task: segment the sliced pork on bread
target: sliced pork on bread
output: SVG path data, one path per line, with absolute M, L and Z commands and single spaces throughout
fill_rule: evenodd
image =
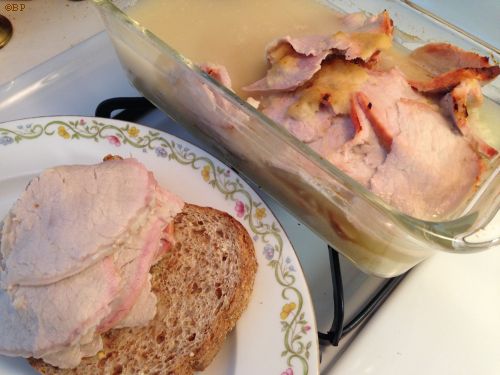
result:
M 156 313 L 155 303 L 143 304 L 139 313 L 133 309 L 138 300 L 154 301 L 155 297 L 149 288 L 148 279 L 151 266 L 159 260 L 173 243 L 173 238 L 168 234 L 175 216 L 182 211 L 183 200 L 161 187 L 148 169 L 136 159 L 111 160 L 92 165 L 67 165 L 50 168 L 33 178 L 6 216 L 0 236 L 0 355 L 41 358 L 52 365 L 62 368 L 72 368 L 78 365 L 82 357 L 95 355 L 101 348 L 100 334 L 114 327 L 145 325 Z
M 158 300 L 156 317 L 145 327 L 113 329 L 103 335 L 103 350 L 96 356 L 84 358 L 78 368 L 63 370 L 53 367 L 40 360 L 29 360 L 33 367 L 44 374 L 186 374 L 206 369 L 221 347 L 227 335 L 233 328 L 246 307 L 252 290 L 257 266 L 252 240 L 243 226 L 228 214 L 215 209 L 186 204 L 183 211 L 176 216 L 174 223 L 176 244 L 163 259 L 151 269 L 153 290 Z

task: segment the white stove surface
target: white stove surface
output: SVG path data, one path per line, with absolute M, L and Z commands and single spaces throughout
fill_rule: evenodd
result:
M 500 248 L 488 252 L 469 256 L 438 254 L 413 270 L 374 316 L 361 329 L 342 340 L 339 348 L 322 347 L 321 374 L 499 374 L 500 368 Z M 0 122 L 21 118 L 48 115 L 93 115 L 96 105 L 104 99 L 117 96 L 136 96 L 137 92 L 127 81 L 106 35 L 102 33 L 80 42 L 101 29 L 89 18 L 89 13 L 82 12 L 81 18 L 74 15 L 74 29 L 84 31 L 68 33 L 64 48 L 56 43 L 47 58 L 31 60 L 31 64 L 24 64 L 22 71 L 30 70 L 22 75 L 12 75 L 0 89 Z M 297 221 L 270 198 L 261 193 L 280 221 L 294 246 L 302 264 L 315 306 L 319 329 L 326 332 L 331 324 L 333 308 L 328 255 L 325 243 Z M 346 319 L 350 317 L 381 283 L 380 279 L 367 276 L 356 270 L 349 262 L 342 260 L 346 305 Z M 144 118 L 141 123 L 162 129 L 203 147 L 203 143 L 193 138 L 178 125 L 157 113 Z M 0 50 L 0 71 L 9 70 L 9 65 L 24 59 L 31 54 L 23 43 L 16 43 L 15 38 L 9 46 L 9 61 L 1 56 L 8 49 Z M 42 17 L 44 13 L 33 12 L 30 17 Z M 51 23 L 53 33 L 57 32 L 57 25 Z M 493 229 L 498 233 L 500 224 Z

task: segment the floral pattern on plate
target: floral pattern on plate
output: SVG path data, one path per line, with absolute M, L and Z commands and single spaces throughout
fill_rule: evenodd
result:
M 68 141 L 83 140 L 104 141 L 115 147 L 126 145 L 139 149 L 146 153 L 152 153 L 159 158 L 165 158 L 200 171 L 201 180 L 220 192 L 226 199 L 234 202 L 234 215 L 249 225 L 254 242 L 261 241 L 265 244 L 263 248 L 263 255 L 274 275 L 275 280 L 282 289 L 281 296 L 283 300 L 281 311 L 276 319 L 280 321 L 283 338 L 283 348 L 281 356 L 285 362 L 281 375 L 309 374 L 311 357 L 310 352 L 314 339 L 309 334 L 311 327 L 309 320 L 314 317 L 307 317 L 304 308 L 304 297 L 296 285 L 296 268 L 291 257 L 284 254 L 282 233 L 275 221 L 271 220 L 262 202 L 255 200 L 236 175 L 228 169 L 217 165 L 211 158 L 198 155 L 188 147 L 168 137 L 165 133 L 137 125 L 114 121 L 103 122 L 90 118 L 80 118 L 78 119 L 53 119 L 43 123 L 18 125 L 14 128 L 0 126 L 0 146 L 10 146 L 20 142 L 39 138 L 43 136 L 56 136 Z

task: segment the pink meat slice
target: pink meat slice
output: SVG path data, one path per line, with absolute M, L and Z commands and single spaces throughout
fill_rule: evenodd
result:
M 2 233 L 0 273 L 0 282 L 3 287 L 15 285 L 42 285 L 52 283 L 80 272 L 116 250 L 114 240 L 125 233 L 139 212 L 150 202 L 154 186 L 145 167 L 133 158 L 123 160 L 109 161 L 95 165 L 63 166 L 46 170 L 38 177 L 33 179 L 20 198 L 15 204 L 5 219 Z M 23 217 L 22 221 L 16 218 Z
M 101 321 L 98 327 L 98 332 L 105 332 L 115 326 L 121 319 L 125 317 L 136 302 L 145 284 L 150 268 L 153 263 L 155 256 L 160 244 L 160 237 L 164 224 L 160 221 L 155 221 L 151 227 L 146 230 L 146 240 L 140 253 L 132 262 L 125 264 L 121 261 L 119 256 L 115 263 L 121 266 L 122 282 L 121 291 L 113 301 L 111 305 L 111 313 Z M 129 249 L 128 251 L 134 251 L 137 249 Z
M 288 115 L 288 111 L 291 105 L 297 102 L 298 96 L 292 93 L 280 93 L 265 98 L 261 103 L 261 111 L 277 123 L 281 125 L 299 140 L 307 143 L 312 142 L 322 137 L 326 132 L 330 126 L 334 116 L 330 108 L 326 107 L 302 119 L 296 119 Z
M 98 332 L 105 332 L 115 326 L 126 316 L 136 303 L 145 287 L 151 266 L 158 261 L 165 253 L 163 252 L 164 230 L 170 224 L 172 220 L 182 209 L 184 203 L 180 198 L 156 185 L 156 194 L 157 204 L 154 211 L 150 216 L 146 225 L 115 254 L 115 265 L 120 271 L 122 279 L 120 292 L 112 302 L 110 313 L 99 323 Z M 155 311 L 146 312 L 146 315 L 154 315 Z
M 191 86 L 193 90 L 192 93 L 195 98 L 194 103 L 204 108 L 197 110 L 211 118 L 203 119 L 202 123 L 213 128 L 211 129 L 213 134 L 218 134 L 222 128 L 224 131 L 233 129 L 240 122 L 234 119 L 241 119 L 244 114 L 222 95 L 216 90 L 204 83 L 201 84 L 201 91 L 199 82 L 193 82 Z M 204 63 L 199 66 L 201 70 L 230 90 L 232 90 L 232 84 L 229 73 L 225 67 L 221 65 L 212 63 Z M 220 117 L 220 113 L 229 114 L 226 121 L 221 121 Z
M 137 327 L 146 325 L 153 319 L 156 314 L 156 309 L 157 299 L 152 290 L 151 281 L 151 274 L 149 274 L 139 296 L 133 306 L 129 311 L 113 328 Z
M 288 36 L 278 39 L 271 43 L 267 48 L 267 55 L 270 63 L 276 63 L 277 61 L 273 53 L 283 44 L 287 44 L 292 47 L 293 51 L 301 55 L 310 56 L 318 56 L 326 51 L 337 50 L 336 53 L 345 55 L 347 60 L 353 60 L 359 57 L 359 46 L 352 42 L 344 44 L 342 40 L 336 39 L 335 35 L 309 35 L 295 38 Z M 355 25 L 348 26 L 341 31 L 345 33 L 365 33 L 384 34 L 392 37 L 393 30 L 392 22 L 386 10 L 378 15 L 369 18 L 365 18 L 363 22 Z M 342 20 L 347 20 L 346 15 Z
M 432 73 L 436 75 L 442 74 L 454 70 L 464 68 L 483 68 L 491 66 L 488 57 L 479 55 L 479 54 L 468 51 L 447 43 L 430 43 L 414 50 L 410 55 L 417 62 Z
M 283 126 L 294 136 L 305 143 L 310 143 L 322 139 L 331 127 L 336 115 L 349 115 L 351 94 L 355 92 L 368 77 L 367 71 L 355 64 L 339 59 L 335 59 L 323 65 L 321 70 L 306 87 L 290 92 L 273 93 L 264 97 L 261 102 L 259 109 L 275 121 Z
M 364 23 L 359 26 L 346 30 L 350 32 L 356 31 L 357 32 L 361 32 L 382 33 L 391 36 L 393 35 L 394 27 L 393 21 L 389 15 L 388 11 L 385 10 L 377 15 L 372 16 L 367 18 Z M 346 19 L 344 16 L 344 23 Z
M 342 25 L 340 29 L 345 31 L 347 32 L 351 30 L 355 30 L 360 28 L 362 27 L 367 23 L 368 17 L 365 12 L 353 12 L 355 13 L 350 13 L 343 15 L 340 19 L 341 25 Z
M 474 122 L 474 111 L 482 105 L 483 101 L 483 97 L 480 84 L 477 80 L 464 80 L 449 93 L 445 95 L 441 101 L 441 105 L 445 111 L 450 115 L 454 123 L 461 133 L 471 144 L 477 151 L 489 158 L 493 158 L 498 154 L 498 150 L 486 143 L 477 133 L 471 123 Z
M 58 282 L 44 286 L 37 286 L 15 287 L 8 291 L 0 288 L 0 331 L 2 335 L 0 342 L 0 354 L 12 356 L 34 357 L 38 358 L 65 348 L 74 344 L 95 327 L 111 311 L 109 306 L 119 291 L 120 277 L 110 256 L 102 260 L 78 274 L 64 279 Z
M 357 99 L 353 97 L 351 101 L 351 116 L 334 116 L 330 107 L 320 106 L 320 110 L 298 121 L 287 114 L 288 109 L 297 101 L 297 94 L 291 93 L 272 94 L 262 101 L 262 111 L 300 140 L 310 145 L 313 149 L 340 169 L 366 186 L 371 176 L 375 173 L 376 167 L 382 163 L 385 157 L 385 150 L 381 145 L 370 123 Z
M 149 272 L 151 265 L 158 261 L 168 248 L 166 241 L 170 243 L 174 241 L 170 228 L 173 217 L 181 211 L 184 203 L 179 197 L 161 188 L 151 172 L 146 171 L 147 181 L 151 191 L 148 195 L 149 210 L 139 212 L 138 216 L 127 229 L 126 234 L 115 244 L 113 253 L 79 272 L 50 284 L 33 286 L 16 286 L 0 290 L 0 354 L 48 359 L 52 363 L 64 367 L 76 365 L 82 356 L 98 347 L 99 339 L 93 340 L 94 334 L 106 331 L 119 323 L 123 324 L 139 324 L 156 313 L 155 298 L 149 282 Z M 139 300 L 146 303 L 141 308 L 142 314 L 128 314 Z M 111 160 L 102 164 L 114 164 Z
M 431 80 L 421 81 L 414 80 L 410 81 L 411 86 L 421 92 L 433 94 L 446 93 L 465 80 L 474 79 L 486 83 L 496 78 L 500 73 L 500 67 L 489 63 L 488 57 L 479 55 L 475 53 L 463 50 L 455 46 L 445 43 L 432 43 L 416 49 L 410 56 L 435 76 Z
M 56 367 L 63 368 L 73 368 L 78 366 L 82 358 L 87 357 L 91 357 L 97 354 L 103 347 L 102 339 L 100 335 L 96 335 L 95 332 L 90 331 L 87 335 L 83 336 L 80 341 L 72 346 L 65 348 L 60 351 L 47 354 L 42 357 L 43 361 Z
M 386 10 L 379 15 L 364 19 L 363 23 L 356 21 L 350 24 L 356 24 L 356 28 L 346 27 L 348 30 L 331 35 L 312 35 L 296 38 L 288 36 L 278 39 L 270 44 L 267 49 L 267 58 L 271 66 L 264 78 L 244 88 L 244 90 L 251 92 L 256 91 L 290 91 L 302 85 L 310 79 L 316 72 L 320 70 L 322 61 L 332 54 L 342 56 L 347 60 L 359 60 L 367 62 L 377 57 L 380 50 L 375 49 L 366 55 L 366 46 L 356 35 L 364 33 L 382 34 L 392 37 L 393 28 L 391 20 Z
M 355 133 L 355 127 L 350 117 L 346 116 L 337 116 L 332 119 L 331 124 L 323 136 L 309 144 L 310 147 L 326 159 L 329 159 L 331 154 L 335 152 L 345 143 L 354 137 Z
M 353 178 L 366 187 L 372 177 L 375 173 L 378 166 L 384 162 L 386 155 L 384 148 L 381 145 L 368 119 L 356 98 L 352 98 L 351 118 L 355 132 L 354 137 L 345 143 L 326 158 L 341 170 Z
M 397 111 L 397 102 L 402 98 L 425 102 L 427 100 L 421 95 L 415 92 L 407 82 L 402 72 L 397 69 L 393 69 L 388 72 L 369 71 L 369 77 L 363 84 L 356 95 L 357 99 L 370 122 L 381 144 L 387 152 L 391 152 L 391 146 L 395 135 L 399 130 L 397 124 L 392 124 L 388 119 L 392 112 Z
M 322 61 L 331 53 L 327 50 L 310 56 L 301 55 L 293 51 L 285 58 L 287 62 L 273 65 L 269 70 L 264 78 L 242 89 L 249 92 L 264 91 L 290 91 L 302 85 L 310 79 L 316 72 L 320 70 Z
M 229 73 L 225 67 L 221 65 L 212 63 L 205 63 L 200 65 L 200 69 L 206 73 L 211 77 L 223 85 L 230 89 L 232 88 L 232 84 Z
M 431 219 L 456 207 L 473 189 L 479 177 L 481 170 L 480 160 L 465 139 L 452 130 L 447 120 L 435 107 L 415 100 L 402 99 L 397 102 L 397 111 L 392 113 L 390 119 L 399 129 L 393 140 L 391 151 L 370 180 L 369 188 L 388 203 L 413 216 L 426 219 Z

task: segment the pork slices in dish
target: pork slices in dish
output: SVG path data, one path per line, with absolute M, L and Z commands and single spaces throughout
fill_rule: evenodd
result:
M 412 52 L 410 56 L 426 69 L 434 75 L 431 79 L 424 81 L 418 81 L 414 80 L 410 81 L 411 86 L 423 93 L 436 94 L 448 92 L 465 80 L 474 79 L 484 84 L 496 78 L 500 73 L 500 67 L 497 65 L 491 65 L 488 58 L 475 53 L 463 50 L 455 46 L 445 43 L 431 43 L 419 48 Z
M 356 129 L 350 117 L 346 116 L 336 116 L 331 119 L 330 125 L 323 136 L 314 141 L 309 143 L 309 146 L 319 154 L 325 156 L 328 160 L 331 154 L 335 153 L 339 148 L 354 137 L 356 132 Z
M 321 70 L 304 86 L 291 93 L 287 92 L 272 94 L 264 97 L 259 108 L 269 117 L 283 126 L 297 138 L 306 143 L 314 142 L 321 139 L 331 127 L 337 115 L 351 115 L 351 95 L 357 91 L 368 77 L 366 70 L 353 63 L 339 59 L 335 59 L 325 63 Z M 329 136 L 335 133 L 335 130 L 329 132 Z
M 206 63 L 199 66 L 201 70 L 220 83 L 230 89 L 232 89 L 232 84 L 230 76 L 225 67 L 218 64 L 210 63 Z
M 93 166 L 67 166 L 52 168 L 33 180 L 11 210 L 2 231 L 2 267 L 0 275 L 7 285 L 0 290 L 0 316 L 7 318 L 0 320 L 0 354 L 40 358 L 57 367 L 70 368 L 77 366 L 82 357 L 94 355 L 100 348 L 100 334 L 112 328 L 146 324 L 156 313 L 156 298 L 151 290 L 149 271 L 152 265 L 159 261 L 174 241 L 172 223 L 174 216 L 182 210 L 184 204 L 182 200 L 159 185 L 151 172 L 135 159 L 108 160 Z M 33 267 L 37 277 L 29 278 L 29 285 L 12 284 L 16 280 L 26 280 L 26 270 Z M 50 262 L 60 266 L 55 273 Z M 139 301 L 142 305 L 140 311 L 135 307 Z
M 321 70 L 305 85 L 296 91 L 298 100 L 289 108 L 288 113 L 291 117 L 298 119 L 305 118 L 325 107 L 330 108 L 333 114 L 338 115 L 349 115 L 351 107 L 351 97 L 354 92 L 358 91 L 363 84 L 368 78 L 368 71 L 362 67 L 354 63 L 340 59 L 334 59 L 324 63 Z
M 260 105 L 262 112 L 289 131 L 293 135 L 298 139 L 306 143 L 312 142 L 323 137 L 333 121 L 334 115 L 329 108 L 319 108 L 315 111 L 311 111 L 308 115 L 300 116 L 291 116 L 289 112 L 293 105 L 297 104 L 299 100 L 300 94 L 286 93 L 280 93 L 264 98 Z
M 361 86 L 356 94 L 357 99 L 370 122 L 381 144 L 387 152 L 391 152 L 393 138 L 398 129 L 394 127 L 388 119 L 397 109 L 397 103 L 399 99 L 404 98 L 423 102 L 427 100 L 421 95 L 414 92 L 399 69 L 393 69 L 388 72 L 369 71 L 369 77 Z
M 472 192 L 482 172 L 482 164 L 473 147 L 484 152 L 491 152 L 464 122 L 467 110 L 480 105 L 482 98 L 478 81 L 466 81 L 455 88 L 449 95 L 453 109 L 458 105 L 463 111 L 449 110 L 460 124 L 463 137 L 453 130 L 453 125 L 442 113 L 434 100 L 413 89 L 402 72 L 396 68 L 386 71 L 379 71 L 338 58 L 323 62 L 320 70 L 302 86 L 291 92 L 268 92 L 262 96 L 259 109 L 344 172 L 389 203 L 406 213 L 424 219 L 431 219 L 450 210 Z
M 402 99 L 397 101 L 397 111 L 393 112 L 388 120 L 392 122 L 391 127 L 398 130 L 394 136 L 391 151 L 371 179 L 369 188 L 388 203 L 413 216 L 430 219 L 434 216 L 447 212 L 455 207 L 472 191 L 481 173 L 481 160 L 464 138 L 452 130 L 449 122 L 435 106 L 412 100 Z
M 367 188 L 369 185 L 369 181 L 376 171 L 378 166 L 383 163 L 386 157 L 386 152 L 382 146 L 373 129 L 370 122 L 356 97 L 352 97 L 351 119 L 355 133 L 354 137 L 332 152 L 328 152 L 325 156 L 328 160 L 344 172 Z
M 244 88 L 254 96 L 247 101 L 348 175 L 404 213 L 423 219 L 431 219 L 449 212 L 475 190 L 484 170 L 482 156 L 493 158 L 499 153 L 479 136 L 476 114 L 483 103 L 481 86 L 500 75 L 500 67 L 490 63 L 488 58 L 445 43 L 431 43 L 415 50 L 402 61 L 398 61 L 401 51 L 384 52 L 392 46 L 393 22 L 386 11 L 370 18 L 362 13 L 349 14 L 340 18 L 340 31 L 326 35 L 286 36 L 273 41 L 265 50 L 269 68 L 264 78 Z M 409 80 L 403 71 L 414 77 L 428 77 L 421 80 Z
M 303 44 L 310 44 L 319 46 L 325 43 L 325 37 L 319 36 L 311 36 L 298 41 L 288 37 L 281 39 L 269 48 L 267 53 L 269 62 L 271 66 L 268 71 L 266 77 L 248 86 L 244 87 L 244 91 L 287 91 L 292 90 L 303 84 L 313 76 L 321 67 L 321 63 L 330 53 L 329 49 L 317 50 L 313 47 L 309 48 L 310 54 L 301 54 L 294 49 Z
M 335 88 L 339 82 L 336 78 L 327 79 L 328 74 L 323 74 L 324 81 L 331 83 L 310 86 L 292 93 L 281 93 L 268 95 L 262 100 L 260 110 L 286 129 L 297 138 L 307 144 L 328 160 L 367 187 L 370 178 L 375 173 L 376 167 L 384 161 L 386 153 L 379 141 L 369 121 L 357 100 L 352 94 L 359 88 L 359 84 L 352 84 L 356 80 L 342 68 L 341 81 L 351 82 L 350 89 L 343 91 L 339 88 L 342 94 L 337 93 Z M 335 100 L 328 101 L 330 93 L 335 96 Z M 335 115 L 333 106 L 343 115 Z M 363 76 L 362 81 L 367 77 Z
M 392 21 L 387 12 L 383 11 L 380 15 L 364 19 L 362 23 L 357 24 L 355 29 L 347 27 L 348 31 L 340 31 L 332 35 L 313 35 L 296 38 L 287 36 L 274 41 L 267 49 L 267 58 L 270 65 L 266 77 L 244 88 L 247 91 L 287 91 L 292 90 L 302 85 L 321 69 L 321 64 L 329 55 L 340 56 L 346 60 L 359 61 L 366 63 L 376 59 L 381 50 L 390 48 L 392 44 Z
M 451 90 L 463 81 L 465 80 L 474 79 L 484 83 L 490 82 L 500 74 L 500 66 L 490 66 L 492 67 L 478 68 L 461 68 L 438 76 L 429 81 L 422 82 L 418 81 L 410 81 L 410 84 L 416 89 L 421 92 L 431 94 L 436 94 L 445 93 Z
M 411 52 L 410 57 L 415 60 L 428 71 L 435 75 L 442 74 L 454 70 L 464 68 L 482 68 L 489 67 L 490 65 L 488 57 L 480 55 L 476 53 L 464 50 L 449 43 L 429 43 Z

